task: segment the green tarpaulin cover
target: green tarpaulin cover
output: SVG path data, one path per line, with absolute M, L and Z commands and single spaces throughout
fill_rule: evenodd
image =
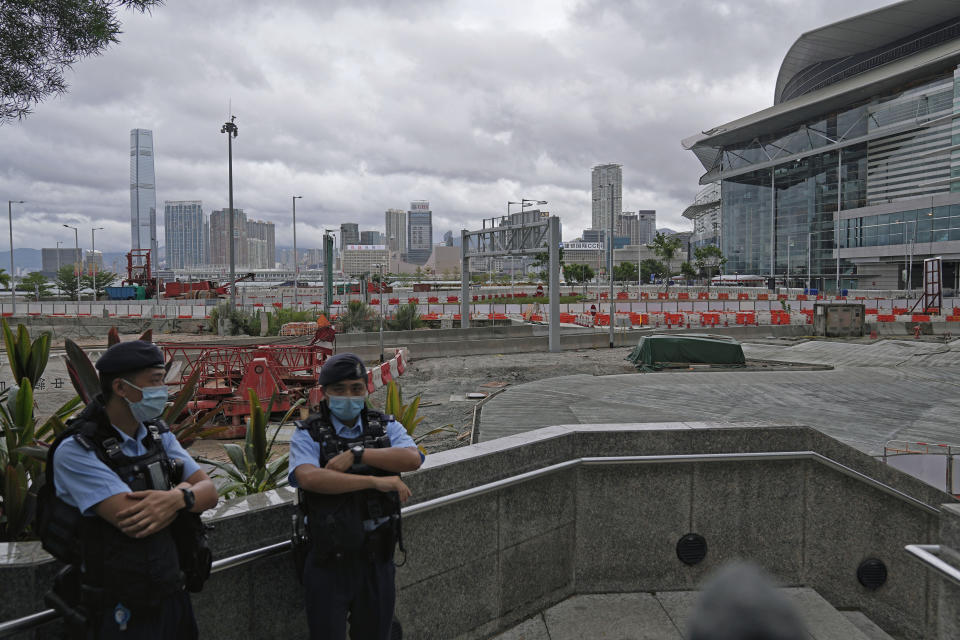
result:
M 729 337 L 698 334 L 684 334 L 682 335 L 655 335 L 642 337 L 627 359 L 642 369 L 656 369 L 667 363 L 689 363 L 745 365 L 745 358 L 740 343 Z

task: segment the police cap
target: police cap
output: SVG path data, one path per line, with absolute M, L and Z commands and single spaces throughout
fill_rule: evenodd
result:
M 101 374 L 125 373 L 155 367 L 164 367 L 164 358 L 160 349 L 151 342 L 139 340 L 117 343 L 107 349 L 97 361 L 95 365 Z
M 351 353 L 342 353 L 333 356 L 326 360 L 322 366 L 317 383 L 322 386 L 326 386 L 347 379 L 361 379 L 366 380 L 367 375 L 364 363 L 355 355 Z

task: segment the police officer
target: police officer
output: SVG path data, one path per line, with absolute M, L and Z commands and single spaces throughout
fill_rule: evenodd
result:
M 70 424 L 69 432 L 50 453 L 57 499 L 83 513 L 79 524 L 81 604 L 88 620 L 84 629 L 74 629 L 75 637 L 177 640 L 197 638 L 197 630 L 189 595 L 185 590 L 171 525 L 182 510 L 197 513 L 217 505 L 216 487 L 158 418 L 168 399 L 162 352 L 152 343 L 138 340 L 113 345 L 97 360 L 102 392 Z M 180 467 L 179 479 L 172 477 Z
M 299 423 L 290 443 L 289 483 L 301 490 L 310 545 L 302 573 L 310 638 L 317 640 L 345 640 L 348 615 L 351 640 L 386 640 L 390 635 L 395 599 L 393 551 L 400 534 L 400 503 L 406 501 L 412 492 L 400 479 L 399 472 L 418 470 L 424 458 L 400 422 L 366 407 L 367 375 L 363 362 L 353 354 L 343 353 L 327 359 L 318 378 L 325 397 L 318 413 Z

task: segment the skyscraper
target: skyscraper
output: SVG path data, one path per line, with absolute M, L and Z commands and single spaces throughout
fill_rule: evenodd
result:
M 164 201 L 165 248 L 167 269 L 180 269 L 207 264 L 206 248 L 209 243 L 204 234 L 207 229 L 201 201 Z
M 247 253 L 248 257 L 247 266 L 251 268 L 271 269 L 275 268 L 276 259 L 275 238 L 275 227 L 273 222 L 253 220 L 247 220 L 246 224 L 247 234 Z
M 414 264 L 422 265 L 426 263 L 430 257 L 433 247 L 432 224 L 432 213 L 429 202 L 424 200 L 411 202 L 407 217 L 407 262 Z
M 653 242 L 656 232 L 656 210 L 639 210 L 637 213 L 639 229 L 638 236 L 639 243 L 646 244 Z
M 366 230 L 360 232 L 360 240 L 359 244 L 364 245 L 378 245 L 385 244 L 383 233 L 375 230 Z
M 391 252 L 398 252 L 402 255 L 407 253 L 407 237 L 406 212 L 399 209 L 387 209 L 385 213 L 385 233 L 386 243 Z
M 130 192 L 131 214 L 131 249 L 147 249 L 151 251 L 151 265 L 157 265 L 156 199 L 153 136 L 151 130 L 141 129 L 132 129 L 130 133 Z
M 210 256 L 209 263 L 213 265 L 226 266 L 230 265 L 229 232 L 229 209 L 224 209 L 211 211 L 209 224 L 210 236 Z M 236 266 L 248 266 L 248 242 L 246 216 L 243 209 L 234 208 L 234 262 Z
M 341 251 L 345 249 L 346 245 L 353 245 L 360 244 L 360 231 L 357 223 L 342 223 L 340 226 L 340 247 Z
M 618 164 L 606 164 L 595 166 L 592 170 L 592 229 L 609 229 L 612 209 L 614 222 L 622 211 L 622 167 Z

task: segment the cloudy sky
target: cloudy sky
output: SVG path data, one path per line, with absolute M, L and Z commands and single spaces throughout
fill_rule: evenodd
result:
M 98 249 L 129 250 L 129 130 L 136 127 L 154 130 L 159 226 L 163 200 L 203 200 L 205 212 L 227 206 L 226 139 L 218 130 L 233 108 L 240 133 L 234 144 L 235 205 L 253 217 L 277 222 L 277 245 L 291 244 L 290 195 L 303 195 L 298 204 L 298 246 L 319 246 L 323 228 L 354 220 L 364 229 L 382 229 L 386 207 L 407 208 L 411 199 L 431 201 L 435 236 L 505 212 L 506 202 L 522 197 L 549 200 L 548 210 L 560 216 L 568 240 L 590 224 L 590 168 L 598 162 L 623 164 L 625 210 L 657 209 L 659 227 L 688 228 L 680 213 L 695 194 L 702 168 L 680 139 L 771 105 L 776 75 L 784 53 L 802 32 L 887 4 L 882 0 L 671 0 L 416 0 L 285 1 L 169 0 L 148 16 L 126 11 L 121 42 L 102 56 L 80 62 L 68 75 L 69 92 L 39 105 L 26 120 L 0 127 L 0 199 L 27 199 L 15 207 L 14 246 L 37 248 L 72 241 L 62 222 L 81 226 L 80 245 L 89 246 L 89 227 L 100 226 Z

